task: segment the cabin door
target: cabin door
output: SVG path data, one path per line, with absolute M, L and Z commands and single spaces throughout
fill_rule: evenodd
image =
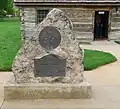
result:
M 109 11 L 95 11 L 95 17 L 94 26 L 95 24 L 94 29 L 94 40 L 103 40 L 108 38 L 108 25 Z

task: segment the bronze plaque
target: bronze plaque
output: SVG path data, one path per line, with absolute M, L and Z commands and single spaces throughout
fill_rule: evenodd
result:
M 59 31 L 54 27 L 50 26 L 47 26 L 40 32 L 39 37 L 39 42 L 42 47 L 48 50 L 54 49 L 59 46 L 59 45 L 61 41 L 61 35 Z
M 51 55 L 44 56 L 43 58 L 39 59 L 35 59 L 34 62 L 34 69 L 35 77 L 39 77 L 37 76 L 44 77 L 54 77 L 61 76 L 65 76 L 66 61 L 66 59 L 60 59 L 58 56 L 50 54 Z

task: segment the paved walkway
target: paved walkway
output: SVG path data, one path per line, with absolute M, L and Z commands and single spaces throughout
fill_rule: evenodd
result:
M 117 44 L 112 41 L 101 41 L 103 42 L 99 41 L 96 41 L 94 42 L 90 45 L 81 45 L 82 48 L 86 49 L 90 49 L 103 51 L 108 52 L 114 55 L 114 57 L 115 55 L 118 61 L 111 64 L 106 65 L 104 66 L 91 71 L 87 71 L 84 73 L 86 78 L 87 78 L 87 80 L 93 85 L 97 85 L 95 86 L 101 85 L 105 85 L 103 86 L 108 85 L 106 86 L 113 85 L 120 85 L 120 45 Z
M 22 100 L 8 101 L 10 102 L 5 101 L 4 103 L 3 90 L 3 86 L 7 83 L 5 82 L 13 78 L 13 74 L 10 72 L 1 72 L 0 75 L 0 97 L 1 109 L 69 109 L 67 108 L 72 109 L 120 109 L 120 68 L 120 45 L 116 44 L 113 42 L 101 41 L 103 42 L 95 41 L 97 42 L 93 42 L 92 45 L 81 45 L 82 48 L 91 49 L 101 50 L 104 51 L 109 52 L 116 56 L 118 60 L 118 61 L 111 64 L 106 65 L 95 70 L 89 71 L 84 72 L 85 77 L 89 83 L 91 83 L 93 87 L 93 98 L 89 100 L 35 100 L 37 101 L 30 100 L 26 101 Z
M 13 73 L 11 72 L 0 72 L 0 109 L 1 109 L 2 106 L 4 102 L 4 86 L 7 82 L 8 81 L 12 79 L 13 77 Z

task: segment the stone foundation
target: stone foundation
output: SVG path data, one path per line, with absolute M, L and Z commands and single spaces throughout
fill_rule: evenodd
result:
M 88 99 L 92 97 L 92 92 L 91 85 L 86 82 L 84 82 L 80 84 L 57 84 L 59 83 L 55 84 L 12 84 L 5 86 L 4 91 L 5 96 L 5 100 L 18 99 L 34 99 L 32 100 L 37 99 Z

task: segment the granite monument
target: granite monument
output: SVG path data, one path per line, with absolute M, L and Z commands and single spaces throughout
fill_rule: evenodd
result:
M 18 53 L 13 62 L 12 66 L 12 70 L 14 74 L 15 80 L 15 84 L 11 84 L 5 87 L 5 98 L 8 99 L 20 98 L 24 99 L 28 99 L 33 98 L 31 99 L 52 98 L 71 98 L 69 99 L 76 98 L 91 98 L 91 85 L 85 81 L 83 74 L 84 70 L 83 61 L 84 54 L 77 41 L 74 34 L 72 22 L 68 19 L 64 12 L 60 10 L 55 8 L 49 12 L 46 18 L 41 23 L 37 25 L 35 33 L 31 34 L 32 38 L 24 41 L 24 43 Z

